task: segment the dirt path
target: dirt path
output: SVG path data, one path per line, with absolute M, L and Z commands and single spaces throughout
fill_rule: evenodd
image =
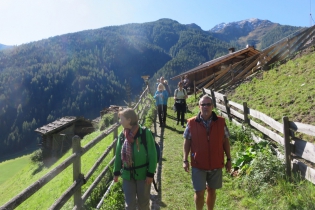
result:
M 156 182 L 157 187 L 159 191 L 159 192 L 156 191 L 153 184 L 152 184 L 151 188 L 151 192 L 150 201 L 151 210 L 158 210 L 160 209 L 161 195 L 160 188 L 161 190 L 161 181 L 162 167 L 163 149 L 163 144 L 164 128 L 161 129 L 157 124 L 156 129 L 151 131 L 156 131 L 155 137 L 155 141 L 160 145 L 161 152 L 160 157 L 154 179 Z

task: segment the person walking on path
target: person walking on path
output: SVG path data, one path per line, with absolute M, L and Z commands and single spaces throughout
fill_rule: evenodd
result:
M 160 83 L 160 79 L 157 79 L 156 85 L 155 88 L 157 88 Z
M 181 122 L 182 127 L 186 127 L 184 125 L 185 118 L 186 106 L 186 102 L 187 96 L 188 98 L 187 92 L 184 88 L 183 90 L 183 82 L 179 82 L 178 85 L 178 89 L 175 90 L 174 95 L 175 106 L 177 114 L 177 125 Z
M 214 208 L 216 197 L 216 189 L 222 188 L 222 169 L 224 166 L 229 173 L 231 169 L 231 160 L 229 138 L 229 132 L 225 123 L 225 119 L 216 115 L 212 110 L 213 108 L 212 100 L 208 95 L 204 95 L 199 101 L 199 107 L 200 111 L 197 116 L 189 119 L 183 135 L 184 139 L 183 150 L 183 168 L 188 173 L 191 165 L 193 187 L 195 191 L 194 198 L 196 209 L 203 210 L 205 189 L 207 190 L 206 203 L 208 210 L 213 210 Z M 224 163 L 224 152 L 227 158 L 225 165 Z M 188 159 L 190 153 L 190 165 Z
M 123 183 L 122 185 L 125 198 L 125 210 L 136 210 L 137 208 L 143 210 L 150 210 L 150 194 L 151 186 L 156 168 L 157 162 L 157 157 L 154 139 L 151 132 L 147 129 L 143 130 L 139 124 L 137 115 L 133 109 L 127 108 L 119 113 L 120 122 L 124 129 L 120 134 L 117 142 L 114 167 L 114 182 L 117 182 L 120 175 L 123 179 Z M 146 132 L 146 149 L 141 138 L 142 132 Z
M 188 78 L 188 75 L 185 75 L 184 78 L 183 83 L 184 81 L 184 89 L 188 90 L 188 89 L 190 86 L 190 82 Z
M 160 83 L 157 88 L 157 90 L 154 96 L 154 98 L 156 101 L 156 105 L 158 109 L 158 120 L 159 118 L 160 127 L 165 127 L 166 125 L 166 119 L 167 109 L 168 93 L 165 89 L 164 85 L 161 83 Z
M 171 95 L 171 91 L 169 85 L 168 86 L 168 81 L 166 80 L 164 80 L 163 84 L 165 88 L 168 93 L 169 97 Z

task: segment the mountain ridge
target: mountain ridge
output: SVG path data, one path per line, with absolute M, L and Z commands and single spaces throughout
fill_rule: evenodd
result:
M 256 18 L 249 18 L 251 19 L 240 20 L 242 21 L 237 21 L 226 23 L 221 23 L 216 25 L 211 29 L 209 31 L 217 33 L 223 30 L 227 27 L 247 28 L 251 28 L 251 30 L 255 30 L 256 28 L 261 26 L 263 24 L 265 27 L 269 25 L 276 24 L 280 25 L 281 24 L 270 22 L 272 21 L 267 20 L 263 20 Z
M 23 149 L 29 145 L 36 145 L 36 141 L 39 137 L 34 133 L 35 129 L 64 116 L 83 116 L 90 119 L 98 117 L 100 112 L 103 108 L 113 104 L 124 105 L 123 100 L 127 98 L 126 87 L 131 87 L 132 101 L 136 98 L 142 90 L 144 83 L 141 75 L 150 75 L 151 92 L 155 89 L 156 79 L 163 75 L 167 79 L 193 68 L 199 64 L 227 54 L 230 47 L 243 47 L 234 40 L 224 41 L 209 31 L 205 31 L 195 24 L 181 24 L 176 21 L 167 18 L 145 23 L 132 23 L 119 26 L 112 26 L 61 35 L 5 49 L 0 51 L 0 155 Z M 267 41 L 273 43 L 283 37 L 270 37 Z M 170 86 L 174 89 L 177 81 L 169 81 Z M 280 35 L 286 34 L 282 31 Z

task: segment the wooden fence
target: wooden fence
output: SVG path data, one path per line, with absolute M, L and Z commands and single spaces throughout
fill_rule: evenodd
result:
M 115 157 L 112 158 L 109 163 L 97 176 L 93 182 L 83 194 L 82 190 L 82 186 L 89 180 L 105 158 L 115 150 L 118 134 L 118 130 L 119 126 L 117 113 L 114 114 L 114 124 L 90 142 L 85 147 L 81 147 L 81 138 L 75 135 L 72 139 L 72 146 L 73 154 L 55 168 L 50 172 L 35 182 L 5 204 L 0 207 L 1 210 L 9 210 L 14 209 L 43 187 L 47 183 L 58 176 L 65 169 L 72 166 L 73 170 L 73 183 L 55 202 L 49 209 L 53 210 L 62 208 L 65 203 L 73 196 L 74 200 L 74 209 L 83 209 L 84 202 L 88 199 L 92 192 L 98 185 L 105 176 L 114 162 Z M 112 144 L 104 152 L 95 163 L 87 174 L 85 175 L 81 173 L 81 157 L 111 133 L 115 134 Z M 133 107 L 139 117 L 139 121 L 144 121 L 145 112 L 151 107 L 151 101 L 149 97 L 149 90 L 148 86 L 141 95 L 137 104 Z
M 242 105 L 228 100 L 226 96 L 220 93 L 204 88 L 203 93 L 211 96 L 215 107 L 220 110 L 222 116 L 239 125 L 248 125 L 258 130 L 271 140 L 284 147 L 285 154 L 283 155 L 278 150 L 278 156 L 285 159 L 286 167 L 286 172 L 289 177 L 291 176 L 291 171 L 300 171 L 302 176 L 309 181 L 315 184 L 315 169 L 307 165 L 314 165 L 315 161 L 315 144 L 306 141 L 295 137 L 295 132 L 298 132 L 315 137 L 315 126 L 289 121 L 289 119 L 284 116 L 281 123 L 262 113 L 248 107 L 246 101 Z M 253 139 L 258 142 L 264 139 L 262 139 L 252 134 Z

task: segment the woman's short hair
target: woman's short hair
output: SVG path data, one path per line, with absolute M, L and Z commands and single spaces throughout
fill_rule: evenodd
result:
M 118 113 L 118 116 L 123 116 L 127 119 L 131 119 L 130 124 L 132 126 L 134 126 L 138 124 L 138 117 L 135 111 L 131 108 L 127 108 L 123 110 Z
M 157 90 L 161 90 L 159 89 L 164 90 L 165 90 L 165 88 L 163 84 L 161 83 L 157 86 Z

